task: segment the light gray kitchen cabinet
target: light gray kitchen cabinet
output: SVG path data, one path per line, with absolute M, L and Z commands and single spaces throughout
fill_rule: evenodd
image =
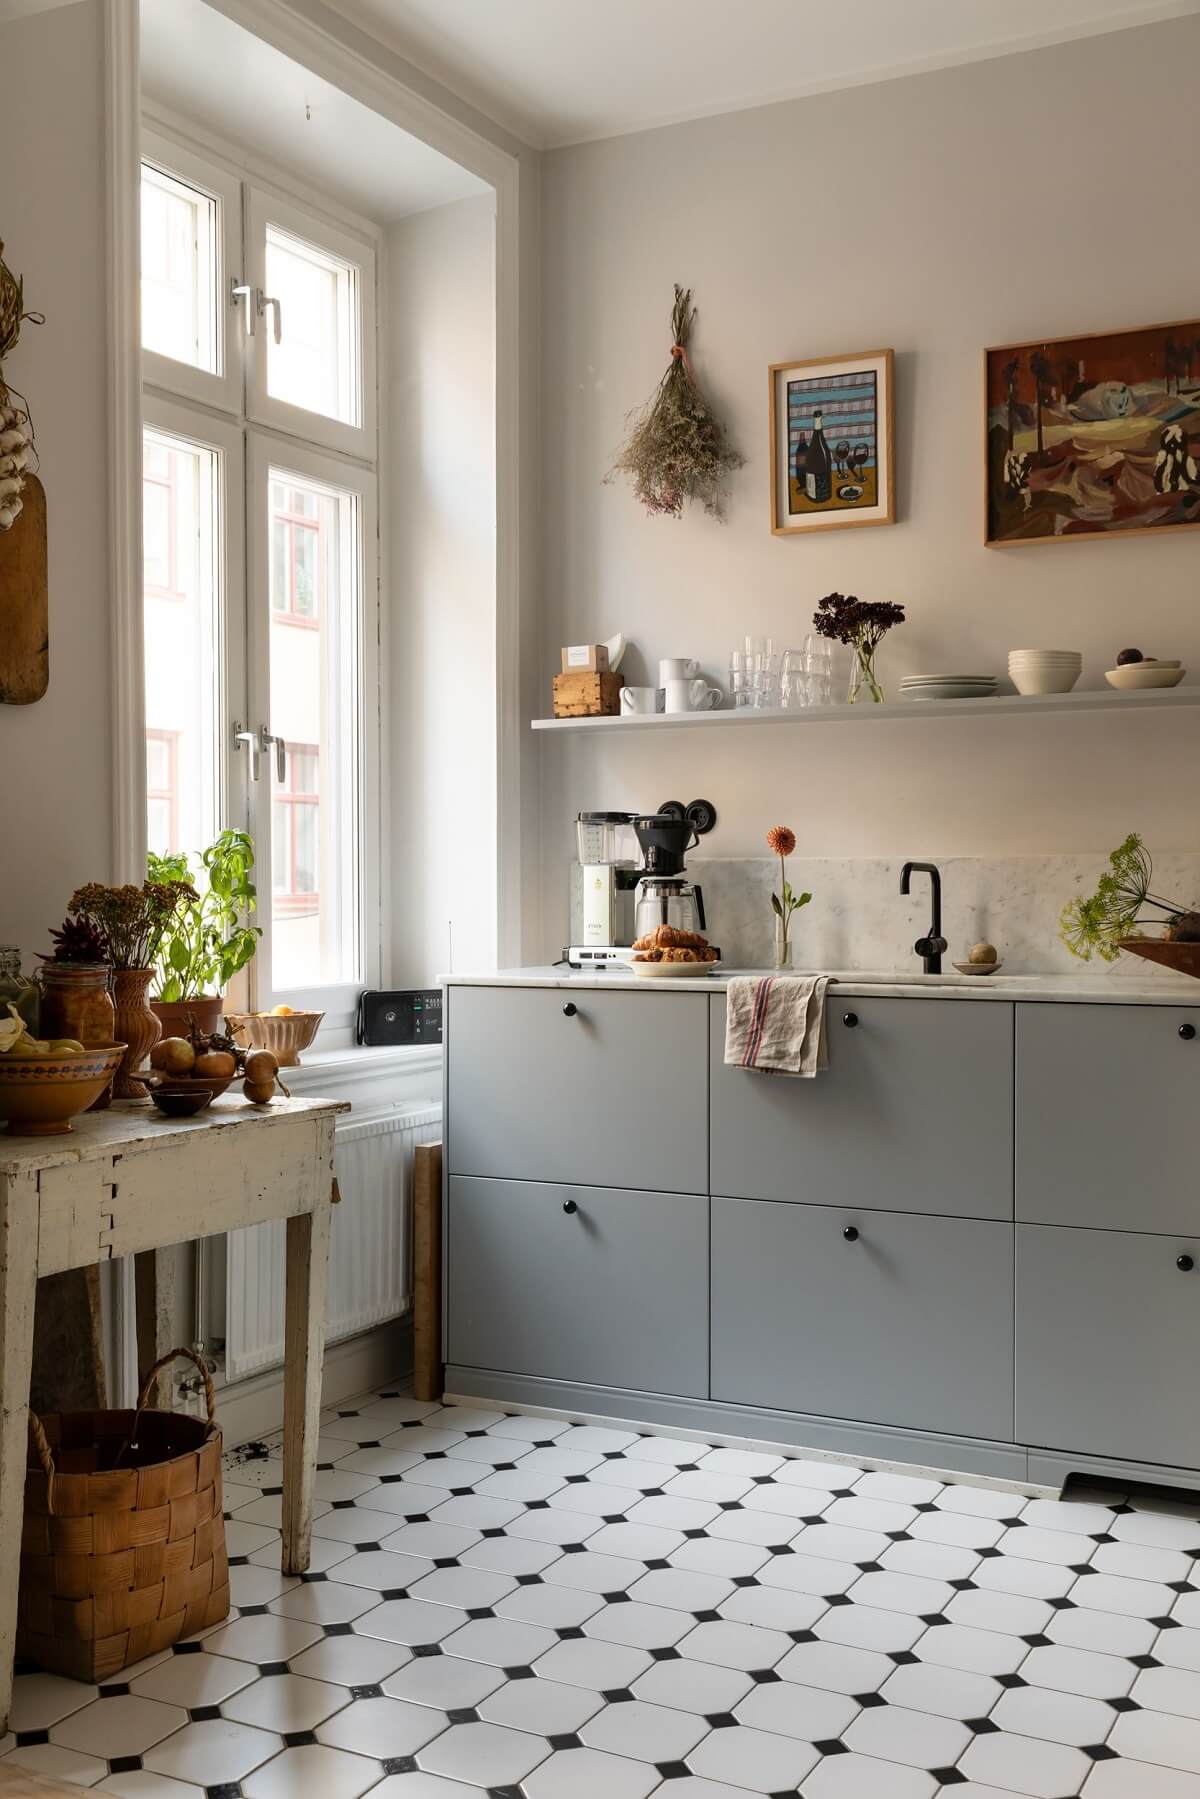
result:
M 713 1198 L 711 1250 L 711 1391 L 713 1399 L 996 1440 L 1012 1439 L 1012 1227 L 997 1222 Z
M 708 1192 L 706 996 L 512 987 L 451 986 L 448 992 L 447 1054 L 450 1101 L 447 1154 L 450 1173 L 697 1193 Z
M 840 999 L 835 988 L 827 996 L 828 1071 L 810 1081 L 768 1076 L 724 1066 L 725 1000 L 715 995 L 711 1002 L 711 1192 L 741 1197 L 1000 1219 L 1012 1217 L 1012 1006 L 994 1001 L 893 998 Z
M 448 1243 L 449 1360 L 455 1364 L 591 1384 L 693 1397 L 707 1396 L 708 1199 L 690 1194 L 620 1190 L 451 1176 L 448 1183 Z
M 1020 1003 L 1016 1009 L 1016 1218 L 1027 1222 L 1171 1233 L 1197 1228 L 1197 1168 L 1200 1164 L 1200 1008 L 1152 1005 Z
M 1018 1438 L 1026 1444 L 1098 1456 L 1200 1469 L 1200 1238 L 1027 1225 L 1017 1226 L 1015 1422 Z

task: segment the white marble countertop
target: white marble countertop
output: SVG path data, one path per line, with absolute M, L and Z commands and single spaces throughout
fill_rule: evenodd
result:
M 1120 1004 L 1144 1004 L 1200 1007 L 1200 982 L 1175 973 L 1148 977 L 1122 962 L 1106 973 L 1050 975 L 1000 973 L 983 977 L 964 977 L 951 970 L 942 976 L 892 971 L 818 970 L 836 980 L 839 997 L 892 997 Z M 622 969 L 578 972 L 556 965 L 443 976 L 443 985 L 493 986 L 502 985 L 590 990 L 635 990 L 659 994 L 700 994 L 724 990 L 734 976 L 766 974 L 774 970 L 719 968 L 709 975 L 692 978 L 645 978 Z

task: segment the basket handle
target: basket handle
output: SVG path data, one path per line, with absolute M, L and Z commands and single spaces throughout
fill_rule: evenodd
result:
M 47 1481 L 47 1513 L 52 1516 L 54 1512 L 53 1500 L 56 1471 L 52 1453 L 42 1423 L 31 1408 L 28 1413 L 28 1430 Z
M 144 1411 L 156 1376 L 173 1361 L 182 1356 L 191 1360 L 201 1375 L 204 1389 L 207 1411 L 207 1419 L 209 1426 L 215 1425 L 216 1396 L 210 1373 L 204 1361 L 190 1348 L 180 1345 L 158 1359 L 144 1377 L 137 1401 L 137 1413 Z

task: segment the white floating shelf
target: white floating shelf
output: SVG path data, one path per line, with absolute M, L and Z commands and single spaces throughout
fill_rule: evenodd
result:
M 682 729 L 712 731 L 770 725 L 798 726 L 946 718 L 968 719 L 1141 710 L 1169 710 L 1200 707 L 1199 685 L 1165 689 L 1118 691 L 1108 688 L 1039 696 L 1003 694 L 988 698 L 901 701 L 880 704 L 868 702 L 782 710 L 734 709 L 694 713 L 533 719 L 533 731 L 556 733 L 618 734 Z

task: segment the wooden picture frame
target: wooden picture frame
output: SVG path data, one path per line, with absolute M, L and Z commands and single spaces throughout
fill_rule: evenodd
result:
M 1113 539 L 1194 529 L 1200 525 L 1200 318 L 1105 332 L 1092 332 L 986 348 L 982 355 L 983 413 L 983 541 L 987 549 Z
M 771 531 L 777 536 L 895 522 L 894 419 L 894 351 L 890 349 L 772 364 L 769 368 Z M 819 435 L 825 440 L 823 456 L 809 457 L 809 448 L 818 438 L 812 420 L 820 412 Z

